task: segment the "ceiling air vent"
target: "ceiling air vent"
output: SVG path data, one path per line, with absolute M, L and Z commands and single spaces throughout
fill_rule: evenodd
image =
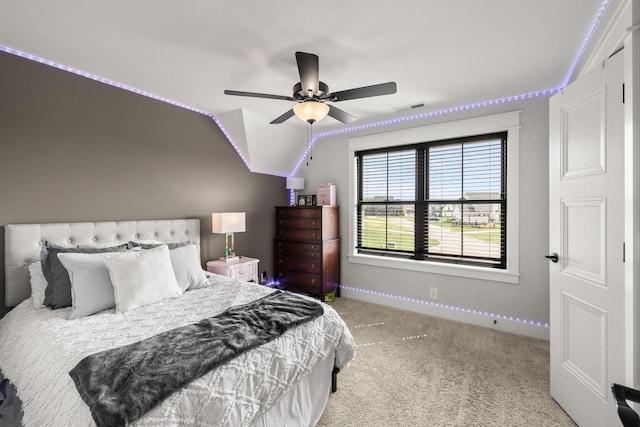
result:
M 400 112 L 409 110 L 419 108 L 425 107 L 425 103 L 422 101 L 423 102 L 418 102 L 411 104 L 403 106 L 398 107 L 394 107 L 393 110 Z

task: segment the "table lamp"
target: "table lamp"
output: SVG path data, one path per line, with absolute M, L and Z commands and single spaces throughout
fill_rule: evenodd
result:
M 304 178 L 300 177 L 286 177 L 286 189 L 293 190 L 292 206 L 296 204 L 297 195 L 296 192 L 297 190 L 301 190 L 305 188 L 305 182 Z
M 234 243 L 234 232 L 245 232 L 245 212 L 224 212 L 222 213 L 212 213 L 212 233 L 221 234 L 225 234 L 225 255 L 219 259 L 226 261 L 231 261 L 239 259 L 235 254 Z

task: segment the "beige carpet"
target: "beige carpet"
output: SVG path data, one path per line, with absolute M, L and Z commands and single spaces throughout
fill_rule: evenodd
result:
M 545 341 L 359 301 L 342 297 L 332 304 L 346 322 L 355 338 L 357 347 L 355 359 L 338 375 L 338 391 L 330 395 L 326 410 L 318 425 L 319 427 L 386 426 L 576 426 L 549 395 L 549 343 Z

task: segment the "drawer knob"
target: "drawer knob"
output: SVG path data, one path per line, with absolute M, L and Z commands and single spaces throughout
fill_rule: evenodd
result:
M 315 264 L 311 264 L 311 269 L 315 269 L 316 265 Z
M 309 282 L 313 285 L 314 285 L 316 281 L 314 280 L 316 279 L 311 279 L 311 282 Z

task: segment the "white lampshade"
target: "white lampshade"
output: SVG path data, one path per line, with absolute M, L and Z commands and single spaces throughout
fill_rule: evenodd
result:
M 212 213 L 212 233 L 224 233 L 245 232 L 245 212 L 225 212 L 223 213 Z
M 312 123 L 317 122 L 325 118 L 330 110 L 329 106 L 323 103 L 316 101 L 311 100 L 309 101 L 305 101 L 294 105 L 293 110 L 295 114 L 299 119 L 303 121 Z
M 304 178 L 300 177 L 287 177 L 286 180 L 286 189 L 293 190 L 301 190 L 305 188 L 305 182 Z

